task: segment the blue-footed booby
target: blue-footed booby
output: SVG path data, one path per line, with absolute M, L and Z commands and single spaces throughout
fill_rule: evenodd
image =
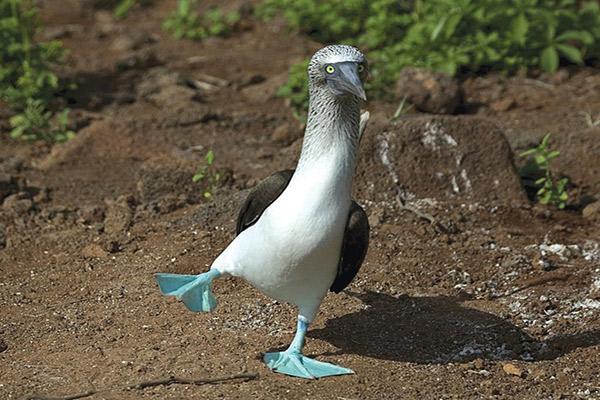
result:
M 367 75 L 367 59 L 357 48 L 345 45 L 330 45 L 314 53 L 308 66 L 309 88 L 309 111 L 301 153 L 296 169 L 277 172 L 258 185 L 249 195 L 238 216 L 236 237 L 214 261 L 209 271 L 198 275 L 156 274 L 161 293 L 181 299 L 189 310 L 197 312 L 213 311 L 217 304 L 211 290 L 212 281 L 219 277 L 230 275 L 243 278 L 263 293 L 279 301 L 290 303 L 298 307 L 297 331 L 288 349 L 281 352 L 266 353 L 263 358 L 268 367 L 277 372 L 309 379 L 335 375 L 352 374 L 352 370 L 306 357 L 302 353 L 306 332 L 328 291 L 340 292 L 352 281 L 362 264 L 368 247 L 369 227 L 365 211 L 351 198 L 352 182 L 356 164 L 357 147 L 368 120 L 368 113 L 360 114 L 360 107 L 366 97 L 362 82 Z

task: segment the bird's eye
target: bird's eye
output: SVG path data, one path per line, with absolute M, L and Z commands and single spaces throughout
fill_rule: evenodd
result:
M 362 64 L 359 64 L 358 67 L 358 72 L 360 73 L 364 72 L 365 68 L 366 67 Z
M 329 74 L 331 74 L 335 72 L 335 67 L 331 65 L 327 65 L 325 68 L 325 71 Z

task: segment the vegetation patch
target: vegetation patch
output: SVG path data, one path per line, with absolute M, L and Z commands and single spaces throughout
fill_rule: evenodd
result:
M 552 160 L 559 156 L 561 152 L 549 149 L 549 144 L 550 134 L 546 134 L 538 146 L 527 150 L 520 154 L 521 157 L 529 157 L 527 164 L 521 169 L 520 174 L 523 177 L 534 177 L 533 185 L 528 185 L 535 190 L 535 195 L 540 204 L 551 204 L 556 206 L 561 209 L 565 208 L 569 196 L 566 190 L 569 181 L 567 177 L 557 178 L 553 172 L 551 166 Z
M 232 32 L 233 28 L 240 18 L 239 12 L 230 12 L 226 13 L 219 9 L 214 8 L 209 10 L 203 14 L 198 14 L 195 10 L 197 0 L 179 0 L 177 7 L 167 18 L 163 23 L 163 29 L 169 32 L 177 39 L 185 38 L 189 39 L 198 40 L 213 36 L 227 36 Z
M 415 66 L 451 74 L 492 70 L 511 72 L 520 69 L 534 68 L 549 72 L 555 71 L 561 63 L 583 64 L 587 61 L 600 58 L 600 4 L 594 1 L 558 0 L 426 0 L 405 1 L 385 0 L 354 0 L 343 2 L 332 0 L 264 0 L 257 10 L 258 16 L 266 20 L 282 14 L 291 29 L 301 32 L 323 43 L 345 43 L 355 45 L 367 51 L 371 66 L 371 88 L 382 95 L 393 85 L 401 69 L 407 66 Z M 302 86 L 301 80 L 306 78 L 306 73 L 298 67 L 293 67 L 286 88 L 281 93 L 287 97 L 295 96 Z M 295 98 L 291 104 L 298 109 L 306 103 Z
M 30 0 L 0 0 L 0 71 L 0 100 L 8 105 L 15 113 L 10 122 L 12 129 L 10 134 L 13 138 L 31 140 L 64 141 L 73 135 L 66 128 L 68 109 L 56 114 L 51 105 L 60 87 L 59 79 L 51 69 L 52 65 L 61 61 L 66 53 L 60 41 L 34 42 L 33 38 L 40 27 L 37 16 L 37 10 Z
M 211 198 L 216 190 L 221 179 L 221 174 L 214 165 L 215 159 L 214 152 L 210 149 L 205 156 L 204 161 L 198 168 L 192 178 L 192 182 L 200 184 L 203 196 L 207 199 Z

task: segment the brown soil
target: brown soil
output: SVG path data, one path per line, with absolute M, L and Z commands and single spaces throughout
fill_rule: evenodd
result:
M 159 25 L 175 1 L 157 2 L 120 22 L 84 1 L 70 0 L 56 8 L 51 1 L 42 2 L 48 30 L 60 36 L 72 54 L 63 75 L 78 82 L 79 88 L 66 96 L 79 135 L 66 145 L 23 144 L 0 137 L 0 298 L 0 399 L 12 399 L 33 393 L 64 395 L 109 388 L 92 399 L 199 399 L 204 398 L 277 399 L 518 398 L 527 399 L 600 398 L 600 224 L 597 212 L 582 216 L 582 209 L 600 198 L 600 128 L 588 128 L 582 110 L 600 119 L 600 71 L 592 69 L 563 70 L 550 76 L 506 78 L 495 74 L 463 79 L 461 112 L 478 116 L 431 117 L 424 114 L 409 115 L 395 123 L 390 121 L 397 104 L 374 102 L 367 105 L 373 116 L 363 141 L 356 181 L 356 198 L 366 208 L 372 228 L 370 250 L 358 278 L 344 293 L 327 297 L 310 332 L 306 350 L 308 355 L 354 369 L 356 375 L 306 381 L 272 373 L 260 362 L 261 353 L 286 347 L 294 333 L 294 309 L 266 298 L 244 282 L 233 278 L 216 282 L 215 291 L 220 304 L 213 314 L 194 314 L 159 294 L 152 275 L 156 272 L 197 273 L 204 270 L 233 237 L 235 216 L 247 189 L 274 171 L 295 166 L 303 129 L 275 92 L 291 63 L 312 53 L 319 45 L 287 32 L 281 25 L 246 21 L 232 38 L 177 42 L 162 32 Z M 553 144 L 562 152 L 556 168 L 569 176 L 571 199 L 566 211 L 529 203 L 513 165 L 523 161 L 512 154 L 533 145 L 547 132 L 553 132 Z M 237 374 L 243 371 L 260 373 L 258 380 L 199 386 L 181 384 L 123 391 L 125 385 L 174 375 L 193 379 Z M 191 177 L 208 149 L 213 149 L 224 178 L 212 201 L 205 201 Z M 398 206 L 397 194 L 405 196 L 410 205 L 442 222 L 438 228 Z M 196 81 L 209 82 L 210 89 L 192 84 Z M 226 7 L 237 8 L 243 3 L 231 0 Z

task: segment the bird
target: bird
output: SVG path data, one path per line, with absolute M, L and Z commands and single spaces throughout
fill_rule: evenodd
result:
M 339 292 L 349 285 L 360 269 L 368 249 L 369 235 L 368 218 L 363 208 L 352 199 L 352 184 L 357 162 L 358 147 L 369 118 L 369 112 L 361 113 L 361 106 L 367 101 L 363 83 L 368 76 L 368 62 L 363 53 L 355 47 L 347 45 L 329 45 L 318 50 L 311 58 L 308 65 L 309 106 L 301 153 L 295 170 L 285 170 L 274 173 L 255 187 L 248 196 L 238 215 L 235 238 L 216 258 L 207 272 L 196 275 L 157 273 L 155 277 L 162 294 L 177 297 L 190 311 L 207 312 L 215 309 L 217 302 L 212 292 L 213 280 L 226 276 L 241 277 L 266 295 L 278 301 L 292 304 L 298 308 L 297 330 L 291 343 L 285 351 L 264 353 L 263 360 L 271 370 L 291 376 L 310 379 L 355 373 L 351 369 L 305 357 L 302 352 L 306 333 L 328 291 Z

